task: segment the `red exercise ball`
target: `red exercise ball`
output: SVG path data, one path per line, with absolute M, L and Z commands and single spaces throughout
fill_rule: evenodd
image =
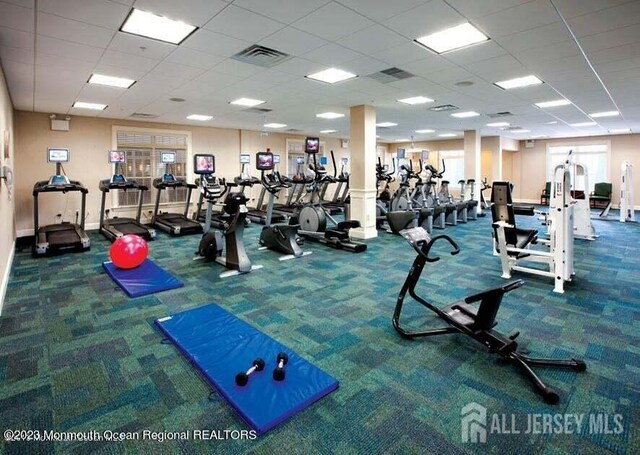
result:
M 111 260 L 118 268 L 125 269 L 129 269 L 137 267 L 147 258 L 148 252 L 148 246 L 146 241 L 141 237 L 137 235 L 124 235 L 124 236 L 117 238 L 110 248 L 109 253 Z

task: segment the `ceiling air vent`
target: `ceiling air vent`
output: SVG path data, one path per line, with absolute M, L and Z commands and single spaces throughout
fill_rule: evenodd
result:
M 296 133 L 300 132 L 303 130 L 292 128 L 286 130 L 287 132 Z
M 371 78 L 381 83 L 385 84 L 396 81 L 413 77 L 416 75 L 403 70 L 396 67 L 392 67 L 369 75 L 367 77 Z
M 522 127 L 518 126 L 507 126 L 502 128 L 500 128 L 504 131 L 517 131 L 522 129 Z
M 267 113 L 272 111 L 272 109 L 263 108 L 251 107 L 253 108 L 248 108 L 243 110 L 243 112 L 253 113 L 262 114 Z
M 511 116 L 514 115 L 510 112 L 506 111 L 502 112 L 495 113 L 489 114 L 487 114 L 488 117 L 493 118 L 498 118 Z
M 269 68 L 288 60 L 291 56 L 285 53 L 255 44 L 234 55 L 231 58 L 242 62 L 259 66 Z
M 159 117 L 158 115 L 145 113 L 134 113 L 129 116 L 130 118 L 145 119 L 154 119 Z
M 434 106 L 429 108 L 429 110 L 436 112 L 440 112 L 456 110 L 460 108 L 456 106 L 450 104 L 446 104 L 444 105 Z

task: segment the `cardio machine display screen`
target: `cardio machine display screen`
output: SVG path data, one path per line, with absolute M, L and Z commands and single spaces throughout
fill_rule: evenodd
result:
M 241 154 L 240 157 L 240 163 L 243 164 L 249 164 L 250 162 L 250 154 Z
M 125 163 L 126 159 L 125 158 L 125 152 L 123 151 L 109 151 L 108 154 L 109 159 L 109 163 L 114 164 L 121 163 Z
M 260 171 L 265 170 L 273 170 L 274 166 L 274 155 L 269 152 L 256 152 L 256 169 Z
M 321 156 L 320 159 L 320 164 L 324 166 L 326 166 L 328 163 L 328 158 L 325 156 Z
M 279 164 L 280 162 L 280 155 L 273 155 L 274 157 L 274 164 Z
M 401 148 L 398 148 L 397 151 L 396 158 L 400 159 L 404 159 L 405 157 L 405 149 Z
M 342 166 L 346 166 L 348 163 L 348 158 L 343 157 L 342 159 L 341 157 L 341 162 Z
M 69 161 L 69 149 L 65 148 L 48 148 L 48 162 L 59 163 L 64 163 Z
M 175 164 L 176 160 L 176 153 L 174 152 L 161 152 L 161 162 L 164 164 Z
M 215 157 L 210 154 L 195 154 L 194 157 L 194 174 L 213 174 L 215 171 Z
M 317 153 L 319 150 L 319 138 L 315 137 L 307 137 L 305 140 L 305 152 L 308 153 Z
M 426 160 L 425 161 L 429 159 L 429 151 L 425 150 L 422 150 L 421 155 L 422 160 Z
M 299 164 L 304 164 L 304 158 L 302 157 L 297 157 L 296 160 L 296 164 L 301 165 Z

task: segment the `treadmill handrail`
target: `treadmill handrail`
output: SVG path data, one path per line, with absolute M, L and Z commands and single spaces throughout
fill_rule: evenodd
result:
M 70 180 L 68 184 L 61 184 L 59 185 L 49 184 L 49 180 L 44 180 L 35 183 L 33 189 L 32 196 L 37 196 L 38 193 L 49 192 L 58 192 L 79 191 L 87 195 L 88 190 L 83 184 L 78 181 Z

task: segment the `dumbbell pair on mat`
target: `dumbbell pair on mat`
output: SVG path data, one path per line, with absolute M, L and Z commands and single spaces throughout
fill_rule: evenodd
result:
M 249 376 L 256 372 L 262 371 L 265 367 L 265 361 L 260 358 L 256 358 L 252 363 L 252 367 L 245 372 L 241 372 L 236 375 L 235 381 L 238 386 L 244 387 L 249 382 Z M 276 361 L 277 365 L 273 372 L 273 379 L 277 381 L 284 381 L 286 374 L 284 368 L 288 361 L 287 353 L 281 352 L 277 356 Z

